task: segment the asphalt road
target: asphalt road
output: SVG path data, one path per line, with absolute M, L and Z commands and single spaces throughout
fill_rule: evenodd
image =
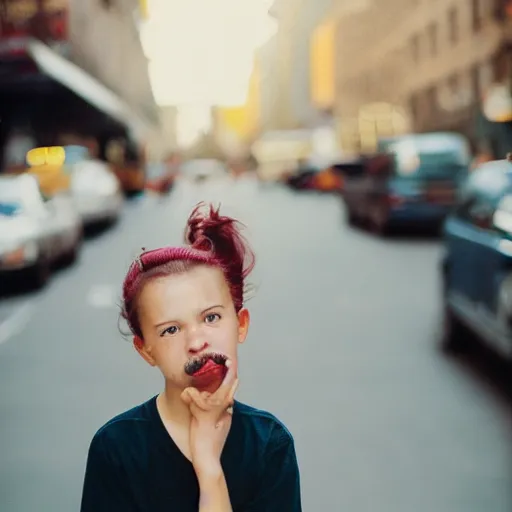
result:
M 278 188 L 260 189 L 250 182 L 234 184 L 224 183 L 182 184 L 164 201 L 147 196 L 128 205 L 123 220 L 111 230 L 88 242 L 78 264 L 57 274 L 47 289 L 40 293 L 0 300 L 0 511 L 5 512 L 67 512 L 78 510 L 86 455 L 90 439 L 99 426 L 114 415 L 145 400 L 160 390 L 161 378 L 140 359 L 118 330 L 118 301 L 123 273 L 141 248 L 180 242 L 185 218 L 197 200 L 221 200 L 226 213 L 237 215 L 247 224 L 259 264 L 253 277 L 256 292 L 249 303 L 253 322 L 248 342 L 241 349 L 241 383 L 238 399 L 271 411 L 285 422 L 295 437 L 301 467 L 304 511 L 401 512 L 508 512 L 512 511 L 511 404 L 470 364 L 443 357 L 435 347 L 440 328 L 437 265 L 442 250 L 439 241 L 402 238 L 383 241 L 345 226 L 339 203 L 333 198 L 311 194 L 300 195 Z

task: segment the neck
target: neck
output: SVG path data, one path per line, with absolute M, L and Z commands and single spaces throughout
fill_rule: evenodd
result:
M 159 410 L 163 420 L 170 421 L 174 423 L 189 426 L 191 419 L 191 414 L 189 408 L 181 399 L 182 390 L 174 387 L 166 382 L 165 389 L 159 396 L 157 402 Z

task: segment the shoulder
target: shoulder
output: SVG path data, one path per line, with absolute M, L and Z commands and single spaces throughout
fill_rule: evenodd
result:
M 91 446 L 97 448 L 101 447 L 106 448 L 120 444 L 124 444 L 132 438 L 137 437 L 138 433 L 151 427 L 152 421 L 152 408 L 156 397 L 153 398 L 144 403 L 137 406 L 116 416 L 111 419 L 98 429 L 93 438 Z
M 274 414 L 260 409 L 255 408 L 236 401 L 234 411 L 243 424 L 266 445 L 267 449 L 273 450 L 282 447 L 293 447 L 294 443 L 293 436 L 283 422 L 277 418 Z

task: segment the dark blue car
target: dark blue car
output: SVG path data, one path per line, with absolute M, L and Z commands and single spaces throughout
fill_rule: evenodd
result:
M 366 166 L 359 172 L 351 171 L 345 178 L 343 195 L 350 224 L 366 224 L 379 234 L 384 234 L 396 226 L 427 227 L 439 227 L 454 206 L 459 185 L 466 179 L 469 171 L 470 157 L 469 146 L 465 138 L 457 134 L 440 132 L 406 135 L 380 141 L 377 148 L 378 156 L 369 159 Z M 378 165 L 372 165 L 376 158 L 380 159 Z M 384 165 L 384 157 L 388 161 Z
M 464 348 L 473 335 L 486 342 L 500 353 L 512 360 L 512 163 L 506 159 L 483 164 L 470 175 L 461 190 L 458 204 L 446 220 L 443 229 L 445 244 L 445 253 L 442 264 L 445 325 L 443 344 L 446 349 L 459 350 Z

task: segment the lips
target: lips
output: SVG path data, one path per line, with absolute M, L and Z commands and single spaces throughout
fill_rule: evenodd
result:
M 192 385 L 197 389 L 201 391 L 207 391 L 211 393 L 216 391 L 227 374 L 228 369 L 226 365 L 227 357 L 221 354 L 214 354 L 210 353 L 189 361 L 185 367 L 185 371 L 192 379 Z
M 185 373 L 189 375 L 189 376 L 198 377 L 214 371 L 227 371 L 225 364 L 228 358 L 224 355 L 219 353 L 208 353 L 190 360 L 185 366 Z
M 223 368 L 225 368 L 225 366 L 217 363 L 215 362 L 211 359 L 209 359 L 200 369 L 195 372 L 194 371 L 193 377 L 199 377 L 208 373 L 221 370 Z

